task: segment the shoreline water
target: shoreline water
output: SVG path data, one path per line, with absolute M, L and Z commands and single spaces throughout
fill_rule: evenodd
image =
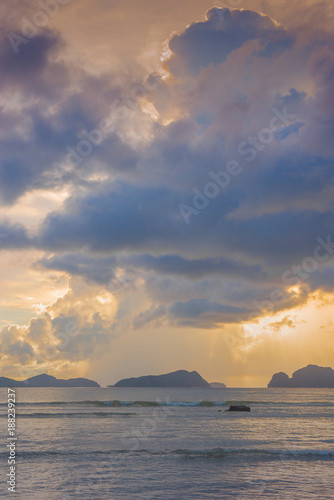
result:
M 332 481 L 334 465 L 334 389 L 135 389 L 125 388 L 41 389 L 17 389 L 17 447 L 16 496 L 25 500 L 36 499 L 60 500 L 76 498 L 118 500 L 133 498 L 147 500 L 192 499 L 290 499 L 321 498 L 327 500 L 332 498 Z M 228 408 L 232 401 L 251 405 L 251 413 L 218 412 Z M 4 415 L 5 390 L 0 388 L 0 406 Z M 0 418 L 0 426 L 5 425 L 6 419 Z M 0 450 L 0 459 L 4 459 L 4 450 Z

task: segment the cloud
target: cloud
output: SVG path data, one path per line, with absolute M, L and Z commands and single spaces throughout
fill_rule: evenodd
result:
M 277 332 L 281 331 L 282 327 L 286 326 L 290 328 L 296 328 L 296 326 L 293 321 L 288 317 L 290 316 L 286 316 L 280 321 L 274 322 L 269 324 L 269 325 L 270 326 L 266 327 L 272 331 Z
M 29 327 L 27 331 L 27 339 L 34 344 L 39 344 L 51 334 L 51 330 L 50 326 L 51 318 L 49 314 L 45 314 L 44 316 L 39 318 L 35 318 L 30 321 Z
M 64 43 L 59 34 L 47 29 L 28 39 L 26 38 L 26 43 L 20 44 L 19 50 L 15 50 L 10 42 L 8 35 L 1 40 L 0 45 L 0 65 L 1 87 L 3 92 L 7 94 L 7 97 L 20 94 L 21 93 L 28 102 L 32 99 L 37 99 L 45 102 L 59 98 L 64 88 L 69 82 L 69 69 L 58 57 Z
M 310 50 L 300 35 L 299 45 L 291 45 L 289 51 L 273 50 L 274 45 L 293 40 L 299 34 L 285 28 L 268 17 L 252 11 L 224 10 L 223 19 L 219 9 L 211 9 L 205 22 L 193 24 L 169 42 L 176 55 L 183 58 L 183 66 L 189 76 L 176 84 L 171 80 L 161 84 L 149 97 L 159 110 L 162 97 L 173 107 L 177 102 L 183 116 L 164 126 L 159 122 L 154 126 L 152 139 L 138 149 L 128 143 L 127 147 L 134 152 L 134 164 L 128 179 L 86 185 L 84 191 L 69 198 L 61 210 L 48 215 L 41 226 L 37 240 L 39 247 L 52 252 L 74 252 L 71 256 L 55 256 L 43 262 L 46 268 L 62 270 L 103 283 L 110 280 L 113 266 L 136 267 L 148 272 L 167 273 L 195 279 L 219 275 L 243 282 L 245 288 L 247 280 L 269 285 L 293 264 L 313 253 L 318 235 L 330 235 L 332 214 L 331 194 L 334 187 L 332 160 L 325 151 L 307 151 L 309 133 L 315 126 L 316 110 L 331 78 L 329 55 L 322 47 L 331 45 L 331 38 L 322 32 L 322 45 L 314 45 L 308 76 L 315 85 L 315 95 L 309 95 L 292 62 L 306 59 L 306 52 Z M 213 180 L 208 173 L 221 171 L 232 158 L 241 165 L 241 171 L 203 210 L 192 216 L 190 225 L 186 227 L 178 209 L 180 202 L 192 206 L 194 198 L 200 203 L 207 183 Z M 238 143 L 260 135 L 275 116 L 273 109 L 296 117 L 295 121 L 287 125 L 282 118 L 270 144 L 260 144 L 255 161 L 248 165 L 245 156 L 238 153 Z M 232 52 L 249 40 L 257 39 L 259 45 L 241 54 Z M 216 56 L 216 65 L 199 75 L 190 68 L 196 63 L 198 68 L 213 63 Z M 72 96 L 69 118 L 82 108 Z M 272 85 L 279 71 L 284 75 L 284 85 Z M 324 76 L 312 76 L 315 65 Z M 263 298 L 262 284 L 254 294 Z M 197 50 L 194 39 L 202 43 L 203 50 Z M 83 256 L 83 252 L 95 253 L 96 257 Z M 194 83 L 190 94 L 188 85 L 189 78 Z M 233 83 L 239 74 L 237 92 Z M 119 154 L 119 164 L 124 165 L 124 158 Z M 128 252 L 127 259 L 116 254 Z M 323 135 L 322 142 L 326 146 L 327 136 Z M 224 79 L 225 86 L 216 85 Z M 109 257 L 97 255 L 109 252 Z M 75 252 L 81 252 L 76 260 Z
M 295 38 L 285 30 L 283 26 L 264 15 L 250 10 L 235 10 L 212 8 L 206 13 L 206 21 L 194 23 L 179 35 L 175 35 L 168 44 L 173 55 L 166 66 L 172 73 L 177 75 L 181 71 L 180 66 L 184 65 L 193 74 L 197 74 L 201 69 L 206 67 L 210 64 L 219 64 L 225 61 L 228 55 L 250 40 L 259 40 L 259 46 L 257 51 L 260 56 L 270 57 L 292 47 Z
M 36 262 L 28 272 L 45 276 L 53 287 L 56 276 L 72 280 L 72 289 L 16 337 L 13 349 L 29 355 L 25 341 L 40 355 L 45 345 L 55 349 L 52 364 L 78 363 L 98 356 L 99 346 L 107 346 L 112 336 L 132 332 L 172 330 L 221 329 L 225 323 L 229 332 L 237 323 L 261 321 L 265 316 L 285 315 L 271 320 L 267 329 L 277 334 L 292 309 L 305 306 L 318 290 L 333 291 L 334 279 L 330 261 L 323 264 L 296 287 L 282 280 L 282 274 L 312 258 L 320 235 L 325 241 L 332 233 L 334 181 L 333 171 L 333 38 L 323 18 L 319 31 L 303 8 L 298 19 L 296 6 L 279 18 L 291 19 L 286 27 L 269 16 L 250 10 L 210 9 L 205 21 L 192 24 L 169 40 L 169 58 L 164 60 L 165 73 L 145 95 L 130 98 L 148 71 L 137 61 L 116 70 L 107 64 L 92 68 L 74 58 L 73 35 L 49 30 L 44 31 L 24 45 L 16 60 L 5 37 L 0 48 L 0 72 L 4 94 L 0 101 L 0 192 L 2 204 L 19 208 L 25 194 L 41 190 L 60 195 L 56 210 L 42 209 L 29 229 L 9 219 L 0 226 L 0 232 L 7 235 L 1 242 L 1 248 L 36 249 Z M 77 146 L 107 117 L 113 124 L 100 145 L 91 144 L 91 154 L 78 159 Z M 237 163 L 238 173 L 230 173 L 225 187 L 215 181 L 225 177 L 231 161 Z M 190 223 L 186 225 L 179 208 L 181 203 L 192 208 Z M 149 56 L 143 45 L 135 49 L 143 61 Z M 281 300 L 271 300 L 278 287 L 283 294 Z M 113 115 L 113 105 L 119 98 L 119 111 Z M 75 324 L 79 334 L 65 332 Z M 103 44 L 106 55 L 114 57 Z
M 99 284 L 108 284 L 113 277 L 117 266 L 117 262 L 116 257 L 96 258 L 80 253 L 71 253 L 73 254 L 57 255 L 47 258 L 42 258 L 36 265 L 37 268 L 52 270 L 63 271 L 72 276 L 78 276 L 83 277 L 87 280 Z
M 260 213 L 245 217 L 235 217 L 234 205 L 228 210 L 224 197 L 218 198 L 187 227 L 178 211 L 178 206 L 181 199 L 177 193 L 165 188 L 143 188 L 124 184 L 118 189 L 107 191 L 103 188 L 96 194 L 69 200 L 62 212 L 50 214 L 43 223 L 38 239 L 38 245 L 46 250 L 68 251 L 88 249 L 94 252 L 116 251 L 145 252 L 179 252 L 186 256 L 199 256 L 206 252 L 209 258 L 207 262 L 198 259 L 198 272 L 206 263 L 208 274 L 216 261 L 216 268 L 225 266 L 225 273 L 244 273 L 250 277 L 265 275 L 264 266 L 277 263 L 284 272 L 297 259 L 302 259 L 313 254 L 318 235 L 331 235 L 332 213 L 330 209 L 307 209 L 306 203 L 298 207 L 295 198 L 289 210 L 289 190 L 298 189 L 298 181 L 289 180 L 294 174 L 285 167 L 285 177 L 279 186 L 277 176 L 259 184 L 254 179 L 254 191 L 242 195 L 243 204 L 250 202 L 252 208 L 246 207 L 250 214 L 254 205 Z M 151 265 L 157 268 L 169 265 L 170 271 L 178 265 L 184 264 L 183 273 L 190 273 L 191 262 L 185 260 L 177 262 L 177 257 L 161 257 L 157 259 L 151 258 Z M 298 163 L 294 171 L 298 179 L 303 179 L 307 164 L 302 166 Z M 317 172 L 310 183 L 310 189 L 320 194 L 322 189 L 317 182 Z M 245 265 L 241 260 L 251 258 L 256 262 L 255 267 Z M 238 264 L 230 257 L 236 252 L 243 257 Z M 265 185 L 269 188 L 270 182 L 274 183 L 274 189 L 260 194 Z M 261 196 L 263 205 L 255 204 L 257 192 Z M 211 255 L 221 256 L 210 261 Z M 286 204 L 281 196 L 286 193 Z M 303 196 L 310 191 L 307 186 Z M 230 192 L 233 196 L 233 185 Z M 323 190 L 327 188 L 323 182 Z M 263 176 L 268 177 L 267 171 Z M 141 259 L 145 266 L 145 259 Z M 146 257 L 147 264 L 150 258 Z
M 13 248 L 17 249 L 22 248 L 26 248 L 32 245 L 32 241 L 25 228 L 25 227 L 19 224 L 12 224 L 8 221 L 0 222 L 0 249 L 4 249 Z
M 247 266 L 242 262 L 238 262 L 232 259 L 228 259 L 223 257 L 198 259 L 188 259 L 184 258 L 179 255 L 163 255 L 157 256 L 149 255 L 140 255 L 122 259 L 122 263 L 126 263 L 149 270 L 153 270 L 160 274 L 183 276 L 190 278 L 200 278 L 206 276 L 218 275 L 225 276 L 232 276 L 236 277 L 241 276 L 246 279 L 253 280 L 260 280 L 265 278 L 265 274 L 260 266 Z
M 8 37 L 4 39 L 1 45 L 0 62 L 0 69 L 2 76 L 2 83 L 7 80 L 11 83 L 15 83 L 20 85 L 24 84 L 26 89 L 26 80 L 22 81 L 23 78 L 33 79 L 34 82 L 36 77 L 40 77 L 43 71 L 47 66 L 49 57 L 52 52 L 58 48 L 59 44 L 59 39 L 51 31 L 46 31 L 35 36 L 22 45 L 21 49 L 16 53 L 11 45 Z
M 21 338 L 23 331 L 20 327 L 12 326 L 3 327 L 0 333 L 0 347 L 1 363 L 5 364 L 9 363 L 15 359 L 15 363 L 24 365 L 32 362 L 34 358 L 34 352 L 32 346 L 27 342 Z
M 79 199 L 70 199 L 62 213 L 50 214 L 43 223 L 40 233 L 40 245 L 44 248 L 63 250 L 80 249 L 88 244 L 93 251 L 117 250 L 129 248 L 134 249 L 146 248 L 149 241 L 151 246 L 169 245 L 169 239 L 173 240 L 177 233 L 181 238 L 181 231 L 184 227 L 178 221 L 174 222 L 175 215 L 171 201 L 171 196 L 177 201 L 176 195 L 164 187 L 158 188 L 145 188 L 133 186 L 129 184 L 123 184 L 109 191 L 103 188 L 101 192 Z
M 60 367 L 69 362 L 78 363 L 92 358 L 111 341 L 111 329 L 116 309 L 116 304 L 111 293 L 96 287 L 88 285 L 79 279 L 73 279 L 69 290 L 65 295 L 47 307 L 40 317 L 33 318 L 27 326 L 5 326 L 0 331 L 0 351 L 2 355 L 2 367 L 13 366 L 56 366 Z
M 16 54 L 7 36 L 0 41 L 0 77 L 3 96 L 0 100 L 0 145 L 1 149 L 0 176 L 0 202 L 5 205 L 12 205 L 22 196 L 37 189 L 59 191 L 67 189 L 71 192 L 82 186 L 95 186 L 99 178 L 108 178 L 112 170 L 119 171 L 126 175 L 136 163 L 139 154 L 123 142 L 120 129 L 116 132 L 110 117 L 117 107 L 121 108 L 121 99 L 125 93 L 124 76 L 106 72 L 98 76 L 91 74 L 66 58 L 69 50 L 61 34 L 50 29 L 41 30 L 22 45 Z M 94 159 L 77 153 L 82 142 L 108 118 L 110 124 L 105 136 L 103 149 L 93 142 Z M 126 85 L 128 93 L 137 82 L 139 77 L 144 78 L 147 74 L 137 68 L 130 75 Z M 134 123 L 136 111 L 128 107 L 132 114 L 130 118 Z M 136 98 L 132 100 L 136 108 Z
M 172 320 L 181 325 L 194 326 L 199 328 L 203 328 L 217 327 L 219 323 L 235 323 L 238 316 L 248 311 L 243 308 L 239 308 L 232 306 L 210 302 L 204 299 L 193 299 L 187 302 L 176 302 L 171 305 L 168 310 L 168 314 Z
M 159 274 L 168 275 L 184 276 L 190 279 L 198 279 L 207 276 L 227 276 L 242 277 L 251 281 L 257 281 L 265 279 L 266 273 L 262 271 L 260 266 L 248 266 L 243 263 L 235 260 L 222 257 L 217 258 L 195 259 L 188 259 L 176 254 L 171 254 L 155 256 L 148 254 L 129 255 L 131 256 L 122 255 L 110 257 L 102 257 L 80 253 L 71 253 L 73 254 L 58 255 L 46 258 L 40 260 L 37 267 L 52 270 L 64 271 L 75 276 L 81 276 L 98 283 L 108 283 L 113 277 L 117 267 L 125 267 L 132 270 L 140 270 L 154 271 Z
M 19 362 L 20 364 L 24 365 L 29 363 L 33 360 L 34 352 L 30 344 L 24 341 L 18 341 L 11 344 L 5 346 L 1 345 L 1 351 L 4 356 L 7 356 L 12 358 Z

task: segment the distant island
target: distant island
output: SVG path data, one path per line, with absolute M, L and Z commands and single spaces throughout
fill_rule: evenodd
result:
M 151 375 L 134 378 L 123 379 L 117 382 L 114 387 L 180 387 L 188 388 L 192 387 L 203 388 L 209 388 L 210 384 L 200 376 L 198 372 L 194 371 L 190 372 L 185 370 L 178 370 L 178 371 L 156 376 Z
M 281 372 L 274 374 L 268 385 L 269 388 L 275 387 L 280 388 L 288 387 L 293 388 L 334 388 L 334 370 L 329 367 L 322 367 L 315 365 L 308 365 L 308 366 L 300 369 L 294 372 L 291 378 L 285 373 Z
M 226 385 L 224 383 L 216 382 L 212 382 L 211 384 L 210 382 L 210 387 L 213 388 L 226 388 Z
M 100 387 L 99 384 L 91 380 L 83 378 L 77 378 L 65 380 L 63 379 L 58 379 L 55 377 L 45 374 L 34 376 L 23 381 L 16 381 L 16 380 L 4 377 L 0 377 L 0 387 L 32 387 L 36 388 L 49 387 L 56 387 L 60 388 L 69 387 Z

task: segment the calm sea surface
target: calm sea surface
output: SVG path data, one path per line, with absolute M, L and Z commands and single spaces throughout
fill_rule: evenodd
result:
M 0 389 L 1 419 L 1 473 L 0 497 L 45 500 L 90 499 L 126 500 L 139 499 L 147 500 L 262 499 L 314 499 L 333 500 L 334 493 L 334 389 L 132 389 L 117 388 L 41 389 L 16 389 L 17 432 L 16 455 L 16 494 L 8 492 L 6 483 L 8 470 L 7 431 L 7 389 Z M 225 412 L 228 404 L 241 403 L 251 405 L 252 413 L 237 413 Z

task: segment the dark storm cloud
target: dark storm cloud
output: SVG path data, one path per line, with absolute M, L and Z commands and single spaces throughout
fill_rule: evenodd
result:
M 319 236 L 325 237 L 330 234 L 333 208 L 328 195 L 333 186 L 333 161 L 325 153 L 313 154 L 300 150 L 302 144 L 309 144 L 305 137 L 320 119 L 317 114 L 317 98 L 310 99 L 304 91 L 293 88 L 285 94 L 275 94 L 269 89 L 253 104 L 251 95 L 244 95 L 240 126 L 233 138 L 236 148 L 227 153 L 224 124 L 217 103 L 224 90 L 214 88 L 216 99 L 208 103 L 198 87 L 198 101 L 184 101 L 188 115 L 165 127 L 156 126 L 154 139 L 136 160 L 144 177 L 139 182 L 108 185 L 68 202 L 63 211 L 49 215 L 42 226 L 39 236 L 39 247 L 54 251 L 88 251 L 98 254 L 90 258 L 65 256 L 49 259 L 44 264 L 46 268 L 62 270 L 101 283 L 108 281 L 114 265 L 139 269 L 159 275 L 174 275 L 174 281 L 167 292 L 165 280 L 157 281 L 155 287 L 149 278 L 146 285 L 152 299 L 162 302 L 138 318 L 134 323 L 136 327 L 163 317 L 164 311 L 169 310 L 169 319 L 193 323 L 194 319 L 206 315 L 206 325 L 221 321 L 234 321 L 251 314 L 262 314 L 261 308 L 277 284 L 284 288 L 285 284 L 280 282 L 281 274 L 313 253 Z M 237 157 L 244 170 L 205 209 L 191 219 L 191 224 L 186 228 L 177 208 L 181 202 L 191 205 L 194 196 L 193 187 L 202 193 L 210 171 L 224 168 L 228 160 L 235 157 L 238 144 L 252 132 L 267 126 L 273 115 L 272 108 L 283 110 L 285 106 L 297 118 L 294 123 L 285 124 L 284 119 L 273 136 L 272 143 L 257 154 L 256 161 L 248 167 L 243 157 Z M 197 23 L 171 42 L 171 48 L 178 44 L 190 72 L 212 62 L 221 62 L 227 58 L 222 46 L 221 21 L 213 11 L 205 23 Z M 230 42 L 236 47 L 248 40 L 257 38 L 260 42 L 259 61 L 265 55 L 275 61 L 285 42 L 291 42 L 293 36 L 269 19 L 256 13 L 233 11 L 226 25 L 231 32 Z M 307 300 L 307 285 L 299 296 L 289 293 L 272 307 L 277 310 L 293 307 Z M 189 41 L 193 36 L 206 41 L 205 50 L 194 51 Z M 98 255 L 99 251 L 115 254 L 125 251 L 131 254 L 127 257 L 119 255 L 115 261 Z M 213 285 L 215 274 L 232 282 Z M 322 83 L 318 90 L 318 99 L 328 91 L 318 75 Z M 183 280 L 197 280 L 195 288 L 184 284 Z M 253 288 L 247 286 L 247 281 L 259 282 Z M 327 86 L 330 76 L 323 78 Z M 321 140 L 325 143 L 327 139 L 324 134 Z M 261 105 L 262 116 L 257 112 Z M 328 65 L 323 65 L 329 75 Z
M 15 53 L 8 38 L 4 37 L 0 44 L 0 87 L 6 91 L 11 91 L 16 90 L 24 93 L 25 98 L 37 97 L 47 99 L 54 99 L 60 93 L 64 83 L 68 81 L 68 69 L 64 63 L 56 61 L 56 57 L 63 45 L 63 43 L 59 35 L 50 30 L 46 30 L 28 40 L 26 44 L 22 44 L 18 53 Z
M 217 303 L 202 299 L 191 299 L 190 301 L 184 302 L 175 302 L 168 306 L 161 305 L 154 309 L 145 312 L 138 315 L 133 322 L 133 328 L 142 328 L 146 325 L 160 319 L 166 319 L 175 326 L 189 326 L 201 328 L 213 328 L 222 323 L 234 323 L 249 311 L 245 308 L 231 306 Z
M 205 299 L 193 299 L 187 302 L 175 302 L 169 307 L 167 313 L 171 321 L 183 326 L 213 327 L 220 323 L 235 323 L 237 316 L 249 312 L 247 309 L 218 303 L 211 302 Z
M 198 274 L 220 272 L 241 275 L 254 279 L 264 278 L 261 268 L 265 265 L 277 264 L 284 270 L 292 264 L 294 260 L 313 254 L 317 236 L 326 237 L 332 230 L 332 212 L 328 210 L 324 212 L 305 208 L 286 210 L 282 198 L 278 197 L 282 205 L 276 213 L 268 214 L 270 194 L 266 195 L 267 186 L 258 181 L 256 193 L 262 189 L 265 194 L 263 201 L 265 205 L 263 213 L 253 214 L 249 217 L 223 217 L 225 202 L 223 197 L 218 198 L 201 213 L 186 227 L 183 218 L 177 215 L 177 209 L 180 199 L 178 194 L 164 188 L 157 189 L 142 188 L 124 184 L 120 189 L 109 192 L 102 189 L 101 193 L 68 202 L 64 212 L 51 214 L 44 222 L 39 237 L 39 246 L 48 250 L 66 251 L 88 249 L 97 252 L 125 250 L 135 252 L 149 251 L 163 253 L 176 253 L 183 256 L 192 254 L 198 258 L 204 251 L 208 255 L 222 255 L 218 260 L 198 260 L 194 263 L 175 257 L 146 258 L 142 257 L 138 259 L 138 264 L 158 270 L 168 269 L 185 275 Z M 237 252 L 245 257 L 250 256 L 259 262 L 252 268 L 222 257 L 225 251 L 229 255 Z M 275 186 L 275 190 L 280 190 L 280 196 L 287 192 L 288 188 L 283 182 L 281 188 Z M 287 170 L 288 179 L 291 173 Z M 313 181 L 316 187 L 316 176 Z
M 228 259 L 223 257 L 202 259 L 187 259 L 176 254 L 172 255 L 161 255 L 157 257 L 150 255 L 141 255 L 120 259 L 125 264 L 129 264 L 149 270 L 152 270 L 160 274 L 176 275 L 190 278 L 201 278 L 205 276 L 210 276 L 214 275 L 242 277 L 251 280 L 262 280 L 266 277 L 266 273 L 262 270 L 260 266 L 247 266 L 242 262 L 238 262 L 232 259 Z
M 10 82 L 23 83 L 21 78 L 26 78 L 30 79 L 40 75 L 48 64 L 49 54 L 59 46 L 59 38 L 51 32 L 47 31 L 37 35 L 22 45 L 21 49 L 16 54 L 7 36 L 0 45 L 0 70 L 4 79 L 8 78 Z
M 170 40 L 169 47 L 176 56 L 176 61 L 173 57 L 167 65 L 172 72 L 178 73 L 180 63 L 178 59 L 194 74 L 211 63 L 218 64 L 222 63 L 231 52 L 240 47 L 247 41 L 257 39 L 260 43 L 259 56 L 270 57 L 292 46 L 294 42 L 294 37 L 287 33 L 282 26 L 275 23 L 268 17 L 249 10 L 234 10 L 213 8 L 207 12 L 207 21 L 194 23 L 181 34 L 175 36 Z
M 334 260 L 332 257 L 332 266 L 324 266 L 309 275 L 309 281 L 311 290 L 314 291 L 320 289 L 331 294 L 334 290 L 334 270 L 333 266 Z
M 140 249 L 148 246 L 160 248 L 164 245 L 168 247 L 177 235 L 181 237 L 183 225 L 174 220 L 175 216 L 173 200 L 177 201 L 175 194 L 165 188 L 143 188 L 125 184 L 111 191 L 104 191 L 95 195 L 68 201 L 64 213 L 55 213 L 48 216 L 44 222 L 40 234 L 40 245 L 44 248 L 61 250 L 76 249 L 87 247 L 94 251 L 105 251 L 127 249 Z
M 55 253 L 39 262 L 40 268 L 62 271 L 100 285 L 108 285 L 117 268 L 140 271 L 153 307 L 136 317 L 133 323 L 136 328 L 165 318 L 177 324 L 210 326 L 243 318 L 255 311 L 262 315 L 261 307 L 253 304 L 268 301 L 275 286 L 287 287 L 280 280 L 281 275 L 313 254 L 319 236 L 325 239 L 332 233 L 334 178 L 332 139 L 334 110 L 331 98 L 333 78 L 332 38 L 324 32 L 318 35 L 321 43 L 305 45 L 302 36 L 294 46 L 295 34 L 264 15 L 246 10 L 221 11 L 215 8 L 209 11 L 206 22 L 195 23 L 169 41 L 173 55 L 166 65 L 178 80 L 168 79 L 146 98 L 164 115 L 156 123 L 150 122 L 149 139 L 141 140 L 142 113 L 126 121 L 83 161 L 60 174 L 60 180 L 51 176 L 53 161 L 66 163 L 66 146 L 75 148 L 84 130 L 91 131 L 110 110 L 109 106 L 121 88 L 105 75 L 98 78 L 78 70 L 70 73 L 79 90 L 71 93 L 64 68 L 60 87 L 50 79 L 58 65 L 53 58 L 61 42 L 51 33 L 44 34 L 30 48 L 35 75 L 27 77 L 26 89 L 18 74 L 24 75 L 27 62 L 20 69 L 3 48 L 0 59 L 0 69 L 5 75 L 4 82 L 12 81 L 21 88 L 23 97 L 47 81 L 56 89 L 49 94 L 54 109 L 50 116 L 43 111 L 44 100 L 22 111 L 23 118 L 30 119 L 29 141 L 20 134 L 17 115 L 5 116 L 2 131 L 11 120 L 16 127 L 13 137 L 3 139 L 0 173 L 2 199 L 8 204 L 28 190 L 36 188 L 59 188 L 64 180 L 77 188 L 61 209 L 48 215 L 42 223 L 34 240 L 36 247 Z M 274 304 L 274 311 L 304 304 L 312 287 L 332 287 L 331 274 L 327 281 L 315 273 L 302 287 L 300 294 L 288 291 L 284 299 Z M 230 176 L 228 186 L 219 188 L 217 196 L 205 200 L 205 187 L 215 173 L 225 171 L 230 160 L 238 161 L 239 174 Z M 187 226 L 179 210 L 180 203 L 196 208 Z M 17 235 L 18 246 L 28 244 L 23 228 Z M 278 122 L 274 131 L 268 128 L 273 118 Z M 244 148 L 252 149 L 252 162 Z M 92 174 L 105 174 L 101 180 Z M 126 87 L 131 89 L 132 75 Z M 285 120 L 286 113 L 294 119 Z
M 17 112 L 16 107 L 9 106 L 1 112 L 0 127 L 2 134 L 2 138 L 0 142 L 1 153 L 0 170 L 0 193 L 1 203 L 10 204 L 27 191 L 43 186 L 44 180 L 42 175 L 54 158 L 56 148 L 60 146 L 55 136 L 55 130 L 51 141 L 50 137 L 52 126 L 45 117 L 45 106 L 51 103 L 55 104 L 68 84 L 68 72 L 66 66 L 62 63 L 54 60 L 62 45 L 59 36 L 48 30 L 43 33 L 37 35 L 22 46 L 19 52 L 15 53 L 6 36 L 0 44 L 0 85 L 7 96 L 7 100 L 20 98 L 22 101 L 20 113 Z M 11 124 L 11 134 L 8 135 L 7 123 Z
M 104 112 L 95 110 L 95 117 L 90 111 L 90 102 L 93 98 L 89 87 L 83 89 L 81 94 L 67 98 L 60 105 L 56 100 L 55 107 L 55 112 L 51 115 L 46 116 L 43 110 L 43 104 L 35 104 L 22 110 L 19 117 L 16 112 L 3 111 L 0 121 L 0 130 L 4 136 L 0 143 L 1 152 L 0 167 L 0 199 L 3 204 L 12 205 L 20 196 L 34 189 L 59 189 L 65 184 L 80 186 L 94 186 L 96 182 L 85 179 L 95 173 L 109 174 L 113 170 L 125 173 L 132 170 L 137 162 L 138 154 L 122 142 L 116 134 L 111 135 L 100 148 L 96 148 L 91 158 L 80 157 L 76 151 L 77 145 L 85 138 L 83 131 L 89 132 L 96 128 L 98 117 Z M 24 128 L 28 129 L 29 139 L 21 133 Z M 8 124 L 11 128 L 12 134 L 8 135 Z M 106 108 L 101 102 L 101 108 Z
M 113 75 L 107 74 L 96 77 L 73 65 L 67 64 L 61 56 L 67 48 L 59 34 L 47 29 L 24 42 L 17 53 L 13 49 L 7 36 L 4 36 L 0 44 L 0 86 L 6 99 L 6 104 L 0 110 L 0 200 L 2 204 L 11 205 L 21 196 L 34 189 L 61 189 L 63 185 L 85 186 L 96 184 L 86 179 L 97 173 L 107 175 L 113 170 L 126 173 L 134 168 L 138 160 L 138 153 L 124 143 L 112 128 L 102 147 L 90 144 L 93 154 L 78 154 L 78 146 L 91 132 L 97 128 L 102 119 L 110 115 L 113 105 L 122 94 L 122 85 Z M 129 89 L 131 90 L 134 80 L 130 78 Z
M 193 318 L 208 312 L 213 313 L 226 313 L 228 314 L 236 312 L 236 308 L 230 306 L 226 306 L 216 303 L 210 303 L 209 301 L 201 299 L 193 299 L 187 302 L 177 302 L 171 305 L 169 309 L 169 313 L 176 318 Z
M 62 271 L 74 276 L 80 276 L 89 281 L 100 284 L 105 284 L 109 283 L 118 267 L 129 269 L 132 271 L 137 270 L 152 271 L 160 275 L 173 275 L 183 277 L 194 280 L 203 278 L 207 276 L 213 277 L 217 276 L 226 277 L 241 277 L 245 280 L 254 281 L 263 281 L 268 275 L 258 266 L 247 266 L 243 262 L 225 258 L 187 259 L 178 255 L 163 255 L 155 256 L 147 254 L 143 254 L 128 256 L 102 257 L 98 255 L 88 255 L 81 253 L 69 253 L 71 254 L 57 255 L 39 260 L 36 266 L 39 269 L 44 269 Z
M 42 259 L 37 263 L 37 268 L 41 269 L 41 268 L 66 272 L 73 276 L 81 276 L 90 281 L 100 284 L 105 284 L 109 283 L 113 276 L 113 271 L 117 264 L 117 260 L 115 257 L 99 258 L 90 257 L 81 253 L 72 253 L 74 254 L 58 255 Z

